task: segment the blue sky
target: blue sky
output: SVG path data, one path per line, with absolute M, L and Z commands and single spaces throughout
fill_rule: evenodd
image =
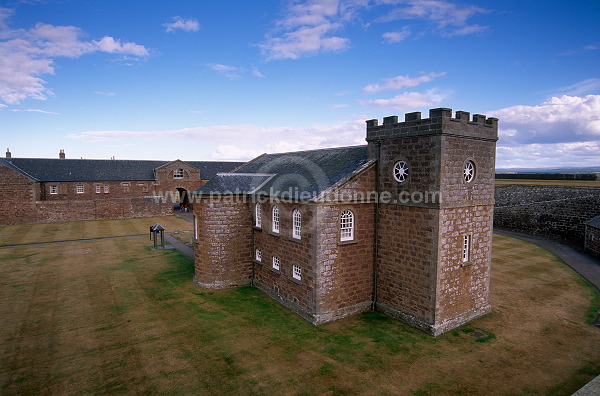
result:
M 10 149 L 14 157 L 54 157 L 64 148 L 68 158 L 223 160 L 247 160 L 262 153 L 364 144 L 365 120 L 420 110 L 426 117 L 430 108 L 445 107 L 501 118 L 496 167 L 599 166 L 600 158 L 600 4 L 597 0 L 549 1 L 350 0 L 172 1 L 3 0 L 0 4 L 0 145 Z

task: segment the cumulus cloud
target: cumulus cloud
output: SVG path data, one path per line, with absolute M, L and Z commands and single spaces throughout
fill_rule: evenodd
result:
M 169 23 L 164 23 L 165 31 L 168 33 L 174 33 L 179 30 L 190 32 L 195 32 L 200 29 L 200 25 L 197 19 L 191 18 L 184 18 L 177 16 L 172 18 L 173 22 Z
M 361 104 L 384 109 L 399 111 L 405 111 L 418 109 L 426 107 L 437 106 L 444 100 L 446 96 L 433 89 L 424 93 L 418 92 L 405 92 L 388 99 L 378 99 L 362 101 L 359 101 Z
M 122 42 L 111 37 L 107 36 L 97 41 L 86 41 L 81 38 L 86 34 L 76 26 L 56 26 L 48 24 L 40 23 L 29 29 L 11 30 L 8 24 L 8 18 L 15 12 L 6 8 L 0 8 L 0 99 L 9 104 L 17 104 L 27 98 L 42 100 L 53 94 L 45 85 L 46 83 L 41 76 L 54 74 L 54 59 L 60 57 L 77 58 L 85 54 L 95 52 L 129 55 L 140 57 L 148 56 L 149 52 L 144 46 L 129 42 Z
M 348 49 L 350 41 L 348 38 L 339 36 L 335 33 L 341 30 L 347 22 L 351 21 L 357 9 L 366 5 L 367 1 L 347 0 L 310 0 L 301 2 L 294 2 L 289 5 L 285 16 L 275 22 L 275 30 L 266 36 L 266 41 L 258 46 L 267 60 L 290 59 L 297 59 L 301 57 L 314 55 L 324 52 L 338 52 Z
M 417 86 L 423 83 L 429 82 L 438 77 L 445 76 L 445 72 L 438 73 L 434 72 L 422 73 L 422 75 L 417 77 L 411 77 L 407 75 L 384 79 L 380 82 L 368 85 L 363 88 L 363 93 L 370 94 L 388 90 L 400 90 Z
M 600 95 L 588 95 L 583 97 L 563 95 L 559 97 L 553 97 L 537 106 L 514 106 L 495 111 L 490 111 L 487 115 L 499 118 L 498 166 L 503 167 L 533 166 L 537 167 L 598 165 L 600 161 Z
M 300 0 L 289 2 L 283 17 L 275 21 L 273 30 L 265 36 L 265 41 L 258 45 L 264 57 L 268 60 L 295 59 L 330 52 L 341 52 L 350 48 L 350 38 L 343 35 L 343 31 L 349 24 L 361 22 L 361 12 L 368 10 L 384 14 L 376 20 L 381 23 L 402 20 L 423 20 L 434 24 L 436 33 L 446 36 L 466 35 L 485 31 L 486 26 L 469 23 L 469 19 L 479 14 L 488 13 L 486 9 L 474 6 L 461 6 L 445 0 L 330 0 Z M 413 34 L 406 26 L 399 30 L 387 32 L 382 35 L 385 43 L 398 43 Z M 371 23 L 362 23 L 362 27 L 368 27 Z

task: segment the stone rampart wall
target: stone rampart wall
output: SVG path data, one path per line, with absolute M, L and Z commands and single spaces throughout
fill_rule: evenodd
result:
M 600 215 L 600 188 L 545 186 L 512 185 L 496 187 L 495 195 L 494 225 L 519 231 L 579 242 L 583 244 L 585 232 L 584 222 L 590 219 Z

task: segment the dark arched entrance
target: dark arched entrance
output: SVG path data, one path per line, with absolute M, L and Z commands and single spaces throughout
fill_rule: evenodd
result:
M 182 209 L 187 208 L 190 210 L 192 209 L 190 204 L 189 193 L 186 189 L 182 188 L 177 188 L 177 189 L 179 193 L 179 210 L 184 210 Z

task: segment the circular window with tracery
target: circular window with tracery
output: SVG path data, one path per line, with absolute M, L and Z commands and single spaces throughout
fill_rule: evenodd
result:
M 395 163 L 393 170 L 393 175 L 396 181 L 400 182 L 401 183 L 406 181 L 408 177 L 409 167 L 407 162 L 403 161 L 399 161 Z
M 469 160 L 465 164 L 463 170 L 463 177 L 465 181 L 465 182 L 469 183 L 473 181 L 475 176 L 476 171 L 474 162 Z

